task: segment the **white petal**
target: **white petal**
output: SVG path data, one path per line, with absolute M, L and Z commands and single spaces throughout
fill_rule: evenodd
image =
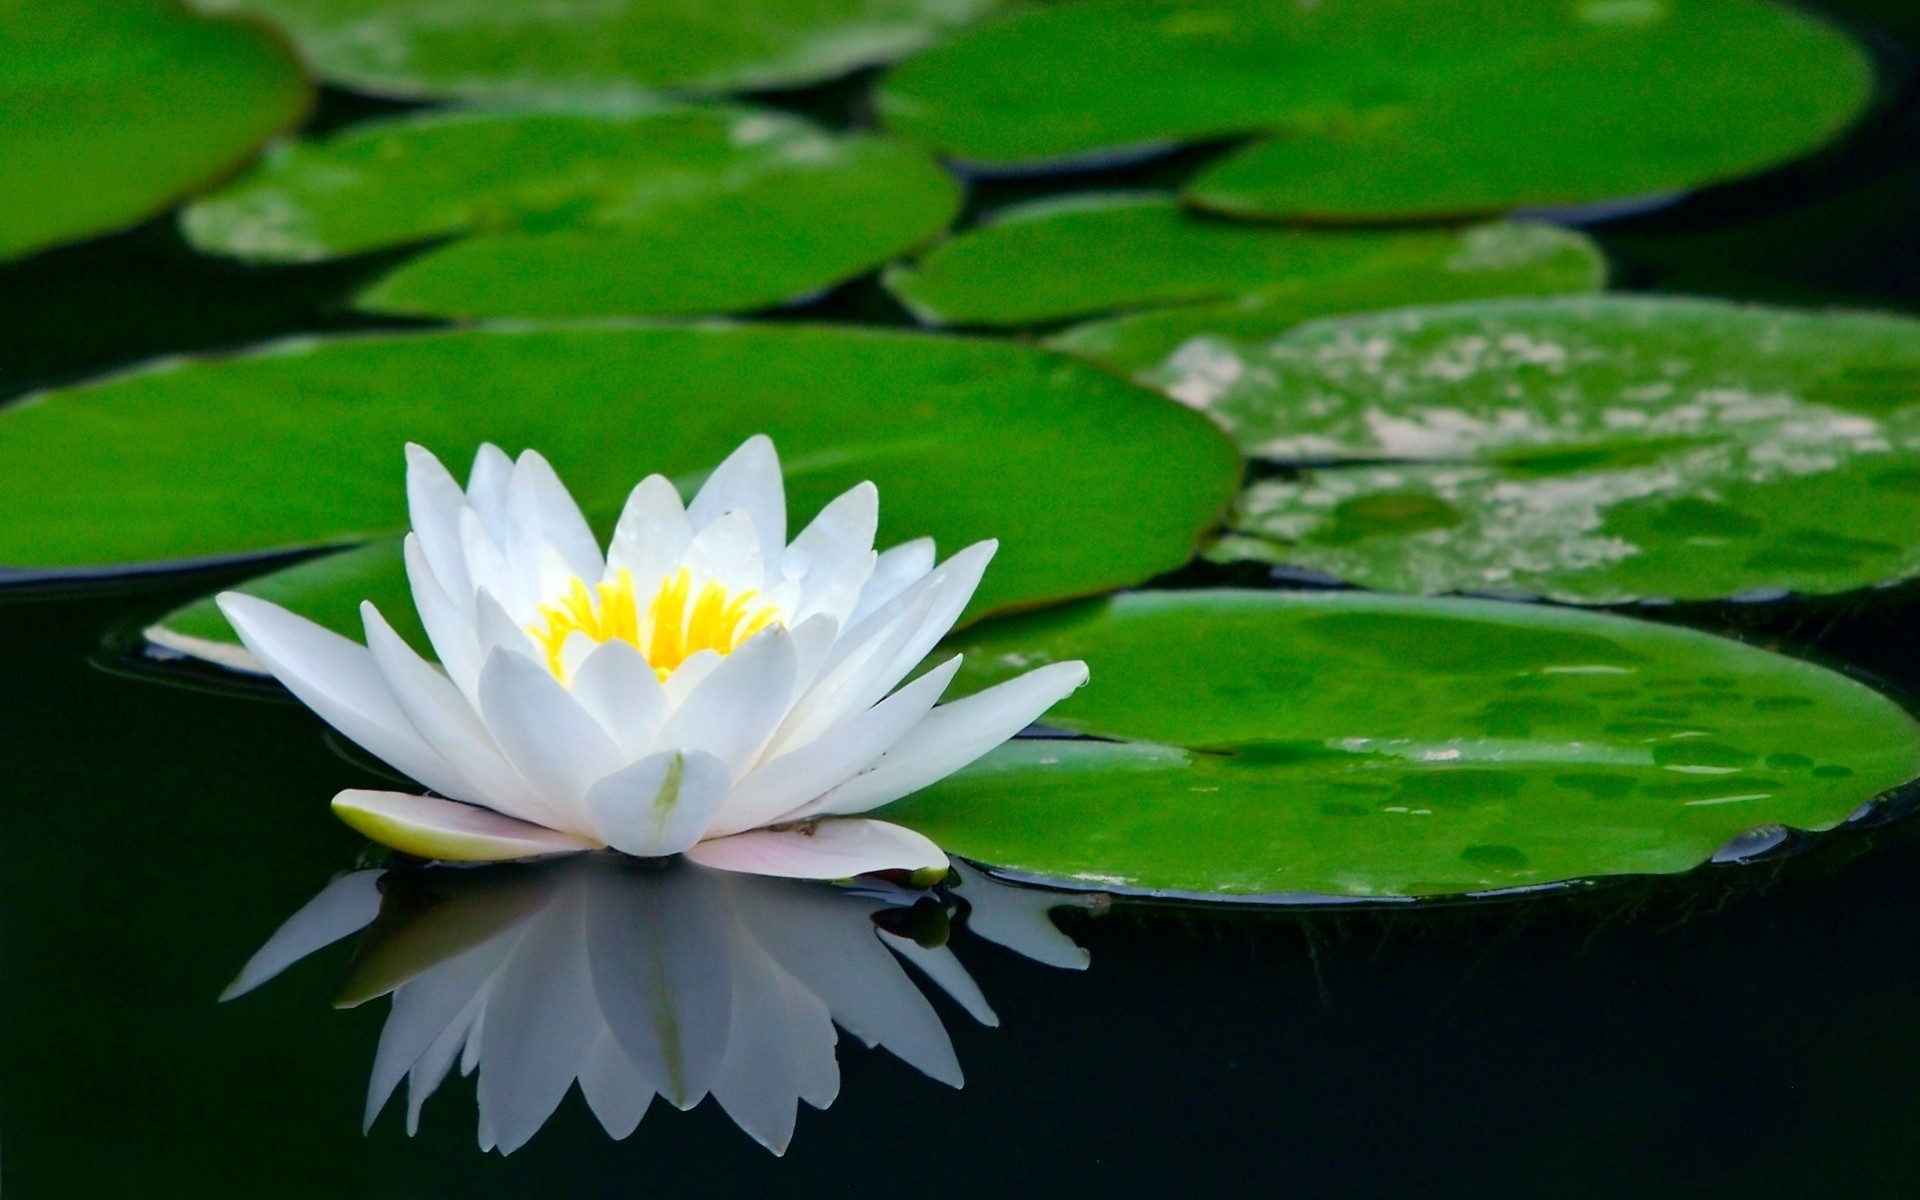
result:
M 760 434 L 749 439 L 715 469 L 688 507 L 688 519 L 697 532 L 732 510 L 746 514 L 759 537 L 760 558 L 770 573 L 777 573 L 786 538 L 786 516 L 784 486 L 778 457 L 770 438 Z
M 900 647 L 916 634 L 933 602 L 931 597 L 921 596 L 917 604 L 898 615 L 892 623 L 877 630 L 862 643 L 853 643 L 843 636 L 833 646 L 822 669 L 795 702 L 769 746 L 769 757 L 792 752 L 821 736 L 854 711 L 853 696 L 865 693 L 868 683 L 891 665 Z
M 960 896 L 967 906 L 966 929 L 975 935 L 1045 965 L 1082 971 L 1090 964 L 1090 954 L 1059 929 L 1049 916 L 1053 910 L 1066 907 L 1091 908 L 1095 902 L 1091 895 L 1061 893 L 1001 883 L 957 859 L 952 865 L 961 877 Z
M 241 996 L 271 979 L 296 962 L 368 926 L 378 915 L 382 899 L 378 884 L 384 870 L 363 870 L 337 877 L 283 923 L 245 965 L 219 998 L 223 1001 Z
M 800 1094 L 795 1041 L 807 1034 L 795 1022 L 818 1018 L 831 1028 L 831 1019 L 816 998 L 810 1007 L 799 998 L 805 995 L 751 937 L 737 925 L 728 931 L 734 943 L 730 1031 L 726 1055 L 711 1088 L 714 1098 L 743 1131 L 776 1155 L 785 1154 L 795 1127 Z
M 437 657 L 455 683 L 470 700 L 474 700 L 481 661 L 474 629 L 473 594 L 471 589 L 456 595 L 447 590 L 428 562 L 416 535 L 409 533 L 403 543 L 403 556 L 415 606 Z
M 718 517 L 705 526 L 697 526 L 686 553 L 685 562 L 697 582 L 706 579 L 716 580 L 732 591 L 761 590 L 767 580 L 762 542 L 749 514 L 735 510 Z
M 617 525 L 607 554 L 610 571 L 630 570 L 637 590 L 650 593 L 664 576 L 679 566 L 693 535 L 679 493 L 664 476 L 652 475 L 641 482 L 630 494 Z
M 410 1127 L 417 1126 L 418 1106 L 445 1075 L 482 1010 L 493 979 L 519 937 L 518 929 L 510 928 L 398 988 L 380 1036 L 371 1073 L 362 1130 L 369 1128 L 401 1080 L 409 1077 Z
M 961 658 L 956 655 L 873 707 L 851 717 L 799 749 L 758 765 L 735 786 L 710 836 L 722 836 L 768 824 L 832 789 L 875 761 L 919 722 L 938 701 L 960 665 Z
M 419 736 L 389 693 L 368 649 L 266 601 L 229 591 L 218 596 L 218 604 L 250 652 L 302 702 L 341 733 L 383 761 L 434 791 L 460 791 L 464 778 Z
M 620 769 L 627 761 L 613 741 L 546 669 L 520 654 L 497 650 L 489 659 L 480 679 L 481 715 L 494 741 L 568 831 L 586 833 L 584 798 L 592 784 Z
M 926 948 L 909 939 L 880 930 L 882 942 L 901 957 L 915 966 L 980 1024 L 989 1027 L 998 1027 L 999 1020 L 979 987 L 948 947 Z
M 806 816 L 865 812 L 916 791 L 964 767 L 1013 736 L 1088 679 L 1085 663 L 1071 661 L 1047 665 L 969 697 L 938 707 L 871 768 L 793 815 Z
M 760 632 L 716 665 L 667 718 L 654 742 L 656 750 L 698 749 L 721 759 L 734 779 L 751 767 L 786 714 L 797 666 L 792 637 L 784 628 L 776 626 Z
M 571 691 L 577 701 L 591 714 L 628 758 L 638 758 L 652 744 L 667 713 L 667 695 L 653 669 L 641 653 L 629 643 L 616 639 L 601 644 L 569 675 Z
M 522 625 L 516 622 L 505 606 L 497 600 L 491 590 L 484 588 L 475 595 L 475 631 L 477 652 L 483 665 L 499 651 L 509 651 L 536 662 L 544 662 L 545 654 Z
M 507 491 L 513 470 L 513 460 L 499 447 L 491 443 L 483 443 L 477 450 L 467 485 L 467 502 L 476 512 L 489 536 L 498 544 L 504 544 L 507 538 Z
M 436 576 L 451 595 L 461 595 L 473 590 L 467 573 L 460 531 L 460 513 L 467 503 L 466 495 L 437 457 L 423 447 L 410 443 L 406 447 L 407 470 L 406 482 L 411 528 Z
M 727 797 L 729 778 L 725 764 L 711 755 L 692 750 L 672 750 L 652 755 L 597 782 L 587 794 L 586 808 L 600 837 L 615 849 L 637 857 L 660 857 L 681 853 L 699 840 Z
M 794 643 L 796 662 L 795 697 L 801 695 L 812 684 L 833 648 L 839 634 L 839 624 L 832 616 L 816 615 L 788 626 Z
M 936 559 L 935 544 L 931 538 L 921 538 L 901 544 L 879 554 L 874 570 L 857 606 L 844 623 L 850 626 L 864 619 L 892 600 L 931 571 Z
M 803 597 L 792 606 L 793 620 L 802 621 L 818 615 L 830 616 L 838 623 L 850 621 L 858 608 L 879 558 L 870 550 L 836 565 L 831 571 L 823 570 L 808 576 Z
M 460 791 L 444 793 L 455 799 L 478 803 L 524 821 L 548 824 L 555 815 L 543 805 L 513 767 L 505 759 L 470 704 L 449 679 L 423 660 L 400 638 L 371 603 L 362 602 L 361 611 L 370 650 L 392 696 L 416 731 L 470 784 Z
M 331 807 L 350 826 L 376 842 L 421 858 L 448 861 L 497 861 L 575 852 L 596 846 L 593 841 L 522 822 L 487 809 L 438 798 L 400 793 L 351 790 L 336 795 Z
M 634 1065 L 609 1028 L 603 1026 L 579 1072 L 578 1082 L 583 1097 L 610 1137 L 619 1141 L 629 1136 L 637 1129 L 654 1096 L 650 1082 Z
M 837 573 L 848 563 L 864 558 L 872 549 L 878 521 L 878 490 L 871 482 L 862 482 L 831 501 L 785 550 L 780 573 L 791 579 L 824 578 Z
M 493 595 L 513 617 L 515 625 L 530 623 L 537 614 L 538 599 L 532 575 L 517 573 L 500 545 L 489 535 L 476 511 L 469 507 L 460 513 L 462 544 L 468 574 L 476 592 L 484 591 Z
M 807 827 L 777 830 L 762 829 L 702 842 L 687 852 L 689 860 L 716 869 L 779 877 L 832 880 L 883 870 L 919 871 L 945 868 L 949 861 L 933 842 L 915 831 L 876 820 L 827 820 Z
M 715 650 L 700 650 L 687 656 L 662 684 L 668 701 L 669 712 L 678 708 L 726 659 Z
M 507 487 L 507 548 L 516 566 L 523 568 L 534 563 L 535 548 L 543 542 L 551 544 L 565 561 L 574 576 L 591 582 L 603 577 L 605 561 L 587 521 L 547 460 L 537 452 L 529 449 L 518 458 Z

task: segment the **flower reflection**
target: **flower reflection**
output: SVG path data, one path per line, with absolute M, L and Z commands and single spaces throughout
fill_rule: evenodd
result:
M 376 1054 L 365 1111 L 368 1127 L 405 1080 L 408 1132 L 416 1131 L 422 1103 L 455 1068 L 476 1076 L 480 1146 L 507 1154 L 533 1137 L 574 1084 L 611 1137 L 631 1135 L 656 1096 L 684 1110 L 710 1095 L 755 1141 L 782 1154 L 792 1137 L 800 1101 L 824 1110 L 839 1092 L 835 1024 L 869 1046 L 881 1046 L 936 1080 L 958 1087 L 963 1079 L 950 1038 L 928 999 L 901 966 L 905 959 L 984 1025 L 998 1022 L 983 994 L 945 943 L 949 910 L 940 895 L 871 880 L 849 889 L 711 870 L 682 860 L 656 865 L 597 853 L 526 865 L 357 872 L 338 878 L 284 924 L 247 964 L 223 999 L 250 991 L 294 962 L 348 935 L 367 930 L 339 1004 L 347 1008 L 387 994 L 393 1002 Z M 1009 887 L 961 867 L 961 888 L 977 933 L 1044 963 L 1082 969 L 1087 955 L 1051 923 L 1046 911 L 1088 899 Z

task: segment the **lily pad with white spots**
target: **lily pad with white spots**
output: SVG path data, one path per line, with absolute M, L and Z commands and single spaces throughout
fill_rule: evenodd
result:
M 1255 482 L 1244 494 L 1213 557 L 1288 563 L 1383 591 L 1526 593 L 1583 603 L 1847 591 L 1920 574 L 1920 322 L 1890 315 L 1808 313 L 1697 300 L 1603 297 L 1468 304 L 1311 323 L 1266 344 L 1192 341 L 1149 376 L 1177 397 L 1215 417 L 1250 455 L 1295 468 Z
M 405 528 L 403 444 L 417 441 L 454 464 L 469 461 L 479 442 L 545 453 L 604 536 L 634 483 L 654 471 L 692 487 L 748 435 L 770 434 L 782 455 L 796 523 L 847 488 L 869 478 L 881 489 L 881 544 L 933 535 L 945 555 L 985 538 L 1003 543 L 971 612 L 1030 606 L 1138 582 L 1186 563 L 1237 487 L 1242 463 L 1230 443 L 1203 418 L 1094 367 L 1026 346 L 904 333 L 805 326 L 657 326 L 600 324 L 500 328 L 291 341 L 221 360 L 167 362 L 105 380 L 28 397 L 0 413 L 0 505 L 13 515 L 0 529 L 0 563 L 34 577 L 122 572 L 371 541 Z M 282 605 L 350 630 L 354 604 L 368 598 L 394 614 L 412 607 L 392 541 L 383 549 L 296 567 L 259 585 Z M 194 636 L 231 643 L 232 635 L 203 623 Z
M 784 87 L 816 82 L 905 55 L 995 9 L 999 0 L 602 0 L 187 0 L 201 11 L 250 14 L 282 28 L 322 79 L 363 92 L 396 97 L 509 97 L 624 94 L 661 91 L 706 93 Z
M 5 203 L 0 205 L 0 260 L 123 228 L 152 216 L 245 163 L 270 136 L 299 121 L 309 104 L 309 89 L 297 62 L 280 42 L 255 25 L 190 17 L 163 0 L 0 0 L 0 171 L 4 171 Z
M 909 60 L 889 74 L 879 97 L 890 127 L 982 168 L 1024 170 L 1228 138 L 1257 139 L 1192 179 L 1185 198 L 1210 210 L 1263 218 L 1368 221 L 1445 217 L 1665 194 L 1742 176 L 1807 154 L 1842 132 L 1870 103 L 1874 85 L 1869 56 L 1841 32 L 1791 7 L 1765 0 L 1331 0 L 1304 5 L 1256 0 L 1084 0 L 1033 7 L 976 28 Z
M 1128 742 L 1032 741 L 1012 743 L 971 769 L 889 808 L 889 817 L 926 833 L 954 853 L 1005 870 L 1099 889 L 1239 898 L 1311 895 L 1369 899 L 1480 892 L 1607 875 L 1676 873 L 1700 865 L 1731 840 L 1759 827 L 1830 830 L 1877 796 L 1920 776 L 1920 724 L 1884 695 L 1818 666 L 1695 631 L 1564 609 L 1359 593 L 1225 592 L 1135 593 L 987 624 L 950 641 L 968 659 L 958 686 L 975 689 L 1047 661 L 1085 658 L 1093 681 L 1049 713 L 1050 725 Z
M 1547 226 L 1501 223 L 1470 228 L 1379 231 L 1282 229 L 1195 216 L 1165 194 L 1108 194 L 1043 200 L 1000 211 L 990 222 L 937 245 L 916 262 L 889 270 L 885 285 L 924 322 L 947 325 L 1022 326 L 1154 306 L 1191 304 L 1262 294 L 1300 321 L 1310 316 L 1468 297 L 1598 290 L 1605 282 L 1604 258 L 1585 236 Z M 1286 323 L 1264 329 L 1276 334 Z
M 360 125 L 323 140 L 280 144 L 247 177 L 186 209 L 182 228 L 198 248 L 256 262 L 310 261 L 411 244 L 428 247 L 356 299 L 363 310 L 421 315 L 551 317 L 744 311 L 786 302 L 870 270 L 940 233 L 959 208 L 959 188 L 923 151 L 869 135 L 835 135 L 791 115 L 732 107 L 616 106 L 433 112 Z

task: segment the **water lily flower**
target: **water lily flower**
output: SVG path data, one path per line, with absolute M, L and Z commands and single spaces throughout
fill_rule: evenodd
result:
M 802 878 L 844 878 L 878 870 L 943 870 L 947 858 L 920 833 L 860 816 L 954 772 L 1012 736 L 1088 678 L 1084 663 L 1055 663 L 948 704 L 936 704 L 961 663 L 956 655 L 900 686 L 961 615 L 997 546 L 978 542 L 938 564 L 929 538 L 874 553 L 879 494 L 869 482 L 845 491 L 788 543 L 784 485 L 773 443 L 758 435 L 723 461 L 689 504 L 658 474 L 634 488 L 605 551 L 545 458 L 481 446 L 465 490 L 426 449 L 409 446 L 407 487 L 412 527 L 404 548 L 412 594 L 439 665 L 415 653 L 371 604 L 363 604 L 364 646 L 258 598 L 225 592 L 219 604 L 250 652 L 298 698 L 348 738 L 436 794 L 342 791 L 332 807 L 353 828 L 395 849 L 429 859 L 487 862 L 608 847 L 643 858 L 682 854 L 715 868 Z

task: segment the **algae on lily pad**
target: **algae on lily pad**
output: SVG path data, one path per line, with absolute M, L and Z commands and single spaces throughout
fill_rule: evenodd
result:
M 1091 366 L 1025 346 L 893 332 L 806 326 L 659 326 L 595 324 L 295 340 L 223 360 L 166 362 L 105 380 L 36 395 L 0 412 L 0 507 L 15 515 L 0 529 L 0 565 L 43 575 L 121 571 L 364 541 L 405 528 L 403 444 L 418 441 L 450 462 L 465 463 L 481 441 L 545 453 L 590 515 L 609 525 L 636 480 L 652 471 L 694 484 L 750 432 L 769 433 L 784 459 L 796 522 L 845 488 L 869 478 L 882 489 L 881 541 L 933 535 L 945 554 L 986 537 L 1003 543 L 972 612 L 1028 606 L 1128 585 L 1184 564 L 1235 491 L 1242 465 L 1230 443 L 1204 418 Z M 285 606 L 322 618 L 370 598 L 392 613 L 410 607 L 395 550 L 342 583 L 331 567 L 297 567 L 315 595 L 277 594 Z M 387 590 L 338 594 L 379 577 Z
M 887 78 L 879 99 L 889 125 L 956 158 L 988 168 L 1024 169 L 1232 137 L 1262 138 L 1192 180 L 1189 201 L 1241 216 L 1365 221 L 1463 215 L 1681 191 L 1754 172 L 1804 155 L 1837 135 L 1867 107 L 1874 89 L 1871 62 L 1852 40 L 1812 17 L 1768 0 L 1330 0 L 1298 5 L 1255 0 L 1082 0 L 1036 7 L 980 26 L 901 65 Z
M 891 269 L 885 284 L 920 320 L 941 325 L 1020 326 L 1150 306 L 1189 304 L 1270 292 L 1288 295 L 1296 318 L 1465 297 L 1599 290 L 1605 279 L 1604 259 L 1589 238 L 1549 226 L 1499 223 L 1462 230 L 1420 229 L 1386 231 L 1283 229 L 1225 221 L 1186 212 L 1171 195 L 1108 194 L 1047 199 L 1000 211 L 990 222 L 937 245 L 914 263 Z
M 1140 592 L 990 623 L 951 638 L 947 648 L 967 655 L 957 686 L 971 691 L 1048 661 L 1086 659 L 1093 681 L 1048 713 L 1049 725 L 1129 742 L 1016 741 L 968 770 L 890 807 L 888 817 L 926 833 L 952 852 L 991 866 L 1089 887 L 1234 897 L 1303 894 L 1371 899 L 1476 892 L 1606 875 L 1681 872 L 1703 863 L 1732 838 L 1760 827 L 1828 830 L 1880 794 L 1920 776 L 1920 726 L 1893 701 L 1833 671 L 1713 635 L 1575 610 L 1362 593 Z
M 514 97 L 649 92 L 714 92 L 783 87 L 819 81 L 912 52 L 996 8 L 1002 0 L 187 0 L 204 11 L 254 14 L 283 28 L 322 78 L 363 92 L 398 97 Z
M 959 208 L 959 188 L 922 150 L 870 135 L 835 135 L 791 115 L 733 107 L 677 106 L 577 107 L 431 112 L 355 126 L 322 141 L 282 143 L 247 177 L 186 209 L 181 220 L 187 236 L 200 249 L 256 261 L 306 261 L 441 240 L 376 283 L 356 300 L 362 310 L 423 315 L 550 317 L 692 314 L 752 310 L 795 299 L 869 270 L 939 234 Z
M 1263 345 L 1194 340 L 1147 377 L 1222 423 L 1249 455 L 1302 469 L 1255 482 L 1242 497 L 1214 557 L 1287 563 L 1381 590 L 1417 592 L 1519 592 L 1584 603 L 1847 591 L 1920 574 L 1920 320 L 1885 315 L 1808 313 L 1696 299 L 1610 297 L 1485 302 L 1314 322 Z
M 146 219 L 239 166 L 271 135 L 299 121 L 309 103 L 309 89 L 297 63 L 280 43 L 255 25 L 191 17 L 164 0 L 0 0 L 0 164 L 4 164 L 6 201 L 0 208 L 0 260 L 122 228 Z

